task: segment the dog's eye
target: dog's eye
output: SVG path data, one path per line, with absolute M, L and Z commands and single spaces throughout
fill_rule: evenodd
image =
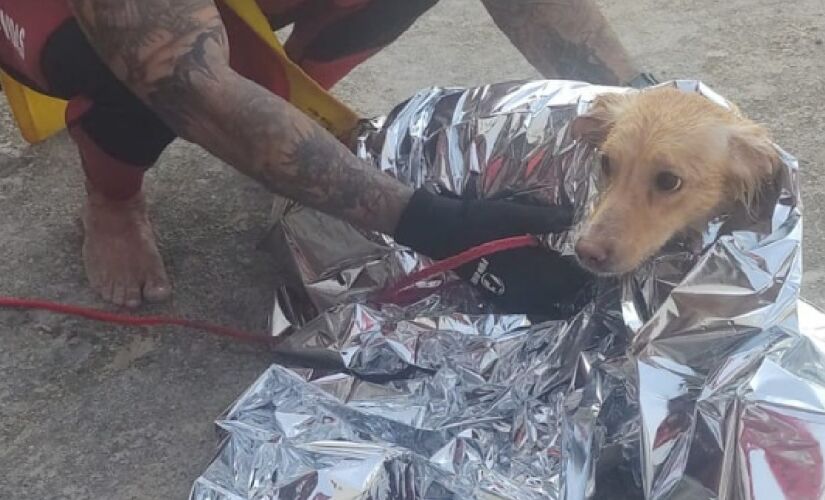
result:
M 602 175 L 606 177 L 610 176 L 611 172 L 611 166 L 609 158 L 605 155 L 601 155 L 601 171 Z
M 659 190 L 672 192 L 677 191 L 681 188 L 682 184 L 682 179 L 670 172 L 662 172 L 657 175 L 655 180 L 656 186 Z

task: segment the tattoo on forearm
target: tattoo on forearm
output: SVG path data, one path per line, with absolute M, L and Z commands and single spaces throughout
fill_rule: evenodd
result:
M 260 181 L 273 191 L 366 228 L 392 233 L 412 191 L 395 180 L 362 163 L 330 134 L 283 100 L 231 71 L 228 65 L 228 40 L 219 13 L 212 0 L 70 0 L 76 16 L 93 44 L 115 73 L 181 136 L 199 144 L 248 175 Z
M 334 212 L 342 210 L 349 213 L 358 213 L 372 220 L 378 221 L 388 218 L 388 222 L 384 223 L 383 231 L 391 234 L 411 194 L 410 190 L 384 174 L 378 175 L 366 164 L 354 166 L 351 153 L 338 142 L 326 140 L 319 127 L 313 127 L 298 137 L 287 151 L 285 161 L 291 168 L 288 189 L 292 192 L 284 193 L 293 197 L 303 197 L 323 211 Z M 393 200 L 405 200 L 400 206 Z
M 575 79 L 601 84 L 616 85 L 632 79 L 638 72 L 622 45 L 593 0 L 481 0 L 494 21 L 532 65 L 547 78 Z
M 227 130 L 225 135 L 233 145 L 240 144 L 251 151 L 254 158 L 263 159 L 263 163 L 253 164 L 248 173 L 279 194 L 325 212 L 342 217 L 361 226 L 392 234 L 412 193 L 411 189 L 356 158 L 345 146 L 300 112 L 286 105 L 279 97 L 266 93 L 262 94 L 254 84 L 244 81 L 235 88 L 241 100 L 233 119 L 241 121 L 244 125 L 229 125 L 235 132 Z

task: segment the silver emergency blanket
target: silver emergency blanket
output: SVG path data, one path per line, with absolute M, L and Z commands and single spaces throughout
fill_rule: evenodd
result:
M 373 292 L 428 262 L 382 237 L 364 233 L 312 211 L 278 201 L 274 234 L 289 282 L 281 289 L 273 318 L 273 335 L 288 335 L 278 354 L 294 368 L 272 365 L 217 421 L 221 443 L 214 459 L 192 488 L 191 499 L 360 499 L 742 499 L 825 499 L 825 315 L 799 300 L 801 276 L 801 208 L 796 160 L 780 150 L 784 162 L 773 194 L 764 198 L 756 220 L 733 213 L 711 222 L 704 233 L 680 236 L 631 276 L 601 281 L 591 303 L 567 321 L 544 322 L 523 316 L 493 314 L 451 276 L 421 285 L 422 300 L 405 306 L 372 303 Z M 507 83 L 472 89 L 431 89 L 420 92 L 389 115 L 366 126 L 357 147 L 359 155 L 413 186 L 429 184 L 462 196 L 532 198 L 552 202 L 571 201 L 583 220 L 595 200 L 596 151 L 571 139 L 567 125 L 601 92 L 630 92 L 572 82 L 544 81 Z M 727 105 L 725 100 L 697 81 L 667 83 Z M 547 246 L 569 254 L 575 229 L 546 240 Z

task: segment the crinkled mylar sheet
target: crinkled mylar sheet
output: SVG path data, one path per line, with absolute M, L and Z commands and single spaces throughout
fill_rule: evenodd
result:
M 492 314 L 452 276 L 424 284 L 439 293 L 407 308 L 370 303 L 371 293 L 428 262 L 384 237 L 366 233 L 311 210 L 277 201 L 273 234 L 287 283 L 280 289 L 272 324 L 273 335 L 290 333 L 281 348 L 301 369 L 273 365 L 220 417 L 218 454 L 193 487 L 191 499 L 430 499 L 794 499 L 825 499 L 823 444 L 825 434 L 825 316 L 799 299 L 801 275 L 801 208 L 796 160 L 780 150 L 784 166 L 758 220 L 732 216 L 713 221 L 703 234 L 684 235 L 627 278 L 601 282 L 592 302 L 568 321 L 538 323 L 524 316 Z M 581 221 L 595 199 L 595 150 L 571 139 L 568 125 L 599 93 L 633 91 L 560 81 L 530 81 L 463 89 L 432 88 L 418 93 L 384 119 L 366 123 L 356 148 L 358 155 L 412 186 L 426 185 L 470 197 L 522 197 L 573 204 Z M 666 83 L 726 105 L 726 101 L 698 81 Z M 570 254 L 575 229 L 545 240 L 548 247 Z

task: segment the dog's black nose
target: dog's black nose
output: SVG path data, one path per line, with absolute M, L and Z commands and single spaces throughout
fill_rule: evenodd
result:
M 578 258 L 584 266 L 597 271 L 601 271 L 608 263 L 611 252 L 609 245 L 599 243 L 591 240 L 581 239 L 576 243 L 575 250 Z

